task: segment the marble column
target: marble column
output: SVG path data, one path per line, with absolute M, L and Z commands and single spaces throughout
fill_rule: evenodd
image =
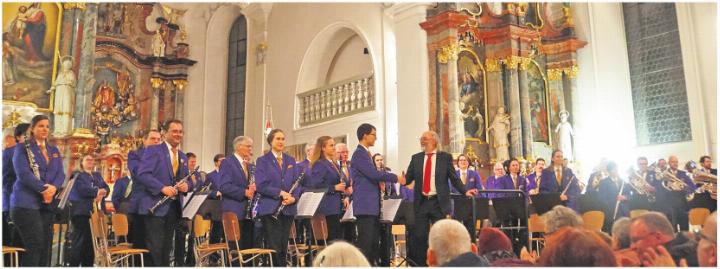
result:
M 519 76 L 517 68 L 517 64 L 511 64 L 513 63 L 507 65 L 508 77 L 507 75 L 508 83 L 509 98 L 508 103 L 509 107 L 508 110 L 511 117 L 510 124 L 510 158 L 522 157 L 522 146 L 521 111 L 519 81 Z
M 160 85 L 161 81 L 158 77 L 158 79 L 153 78 L 153 85 L 152 94 L 151 107 L 150 128 L 153 129 L 157 130 L 159 126 L 158 125 L 159 121 L 158 117 L 159 113 L 159 101 L 161 90 L 159 85 L 156 86 L 154 80 L 158 80 Z
M 457 60 L 455 56 L 454 58 L 449 59 L 446 65 L 447 69 L 448 108 L 449 128 L 449 138 L 450 142 L 448 151 L 451 153 L 462 153 L 465 145 L 465 136 L 464 127 L 459 105 L 460 100 L 457 73 Z
M 488 58 L 485 62 L 487 85 L 487 92 L 488 102 L 487 115 L 485 115 L 485 119 L 488 124 L 492 122 L 499 106 L 505 106 L 505 103 L 503 89 L 503 84 L 500 60 Z M 491 159 L 495 159 L 495 150 L 491 143 L 488 149 L 488 155 Z M 486 135 L 488 143 L 490 141 L 490 135 Z
M 532 143 L 531 115 L 530 110 L 530 105 L 528 84 L 527 71 L 527 64 L 525 63 L 520 65 L 519 76 L 519 82 L 520 86 L 519 89 L 521 122 L 522 140 L 522 149 L 523 155 L 517 157 L 524 157 L 525 159 L 529 159 L 533 156 Z
M 95 39 L 97 15 L 97 4 L 87 3 L 86 8 L 82 16 L 81 22 L 83 27 L 82 32 L 83 37 L 80 55 L 80 64 L 78 68 L 78 73 L 75 103 L 74 124 L 75 128 L 81 128 L 90 129 L 90 120 L 89 109 L 92 103 L 93 87 L 95 83 L 94 75 L 95 49 L 96 39 Z
M 558 145 L 557 134 L 555 133 L 555 129 L 560 121 L 559 116 L 559 112 L 565 109 L 564 95 L 563 90 L 562 75 L 562 71 L 559 69 L 549 69 L 548 72 L 548 83 L 550 95 L 550 99 L 549 101 L 551 105 L 550 108 L 550 130 L 552 134 L 553 140 L 553 149 L 557 149 Z M 554 109 L 554 103 L 557 102 L 557 109 Z

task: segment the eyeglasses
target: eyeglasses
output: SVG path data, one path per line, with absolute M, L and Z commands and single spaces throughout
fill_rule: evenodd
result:
M 629 238 L 632 240 L 630 241 L 634 243 L 640 241 L 641 241 L 650 236 L 656 234 L 654 233 L 649 233 L 642 236 L 634 237 Z

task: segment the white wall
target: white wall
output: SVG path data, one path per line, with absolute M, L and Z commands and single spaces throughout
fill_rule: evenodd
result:
M 329 69 L 326 75 L 325 84 L 329 84 L 367 73 L 372 72 L 372 64 L 370 54 L 363 54 L 363 49 L 367 46 L 358 35 L 354 35 L 343 42 L 337 52 L 329 51 L 326 53 L 333 53 L 333 59 L 329 65 Z
M 715 38 L 716 9 L 714 4 L 677 4 L 680 34 L 689 104 L 693 139 L 685 142 L 639 147 L 636 142 L 626 42 L 621 3 L 572 3 L 578 37 L 588 42 L 587 46 L 579 51 L 578 56 L 579 67 L 578 84 L 579 104 L 575 104 L 578 108 L 578 115 L 574 115 L 576 151 L 586 176 L 602 157 L 617 161 L 622 169 L 634 164 L 635 157 L 642 155 L 655 159 L 672 155 L 677 155 L 683 163 L 690 160 L 697 160 L 702 155 L 707 154 L 712 146 L 714 154 L 716 146 L 716 104 L 711 101 L 702 102 L 702 95 L 711 96 L 715 101 L 716 91 L 716 55 L 714 42 Z M 694 28 L 693 24 L 703 24 L 702 28 Z M 692 12 L 703 12 L 701 17 Z M 698 66 L 702 66 L 702 72 Z

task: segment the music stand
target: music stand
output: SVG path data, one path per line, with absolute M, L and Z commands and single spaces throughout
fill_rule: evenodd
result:
M 652 204 L 649 202 L 647 197 L 645 196 L 635 194 L 630 196 L 627 202 L 629 210 L 643 209 L 646 210 L 652 210 Z
M 590 211 L 603 211 L 604 213 L 605 207 L 603 201 L 601 201 L 596 193 L 590 194 L 585 194 L 580 196 L 579 199 L 579 207 L 580 213 L 584 213 Z
M 453 217 L 457 220 L 473 220 L 473 202 L 472 198 L 470 198 L 462 194 L 457 194 L 453 193 L 451 196 L 453 207 Z
M 400 205 L 399 209 L 398 209 L 392 224 L 395 225 L 405 225 L 406 229 L 405 239 L 406 253 L 407 255 L 409 252 L 409 247 L 411 244 L 412 231 L 407 227 L 414 225 L 415 221 L 414 210 L 414 203 L 406 200 L 403 200 Z M 395 267 L 400 267 L 406 262 L 412 266 L 418 266 L 415 262 L 410 259 L 406 256 L 400 256 L 401 262 Z
M 715 210 L 716 208 L 717 201 L 712 199 L 710 193 L 706 192 L 701 192 L 703 193 L 695 193 L 694 198 L 690 201 L 688 203 L 689 208 L 706 208 L 710 210 L 711 212 Z M 712 206 L 715 205 L 715 207 Z
M 198 210 L 196 214 L 203 216 L 203 218 L 212 220 L 213 221 L 222 221 L 222 210 L 221 201 L 212 199 L 206 199 L 203 203 Z
M 530 196 L 536 213 L 539 215 L 541 215 L 551 210 L 557 205 L 561 205 L 563 204 L 560 198 L 560 193 L 541 193 L 539 194 Z

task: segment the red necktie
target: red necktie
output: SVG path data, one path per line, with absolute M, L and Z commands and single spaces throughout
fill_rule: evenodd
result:
M 427 159 L 425 163 L 424 177 L 423 184 L 423 193 L 427 194 L 430 192 L 431 188 L 431 181 L 432 161 L 432 157 L 433 153 L 428 153 L 427 155 Z

